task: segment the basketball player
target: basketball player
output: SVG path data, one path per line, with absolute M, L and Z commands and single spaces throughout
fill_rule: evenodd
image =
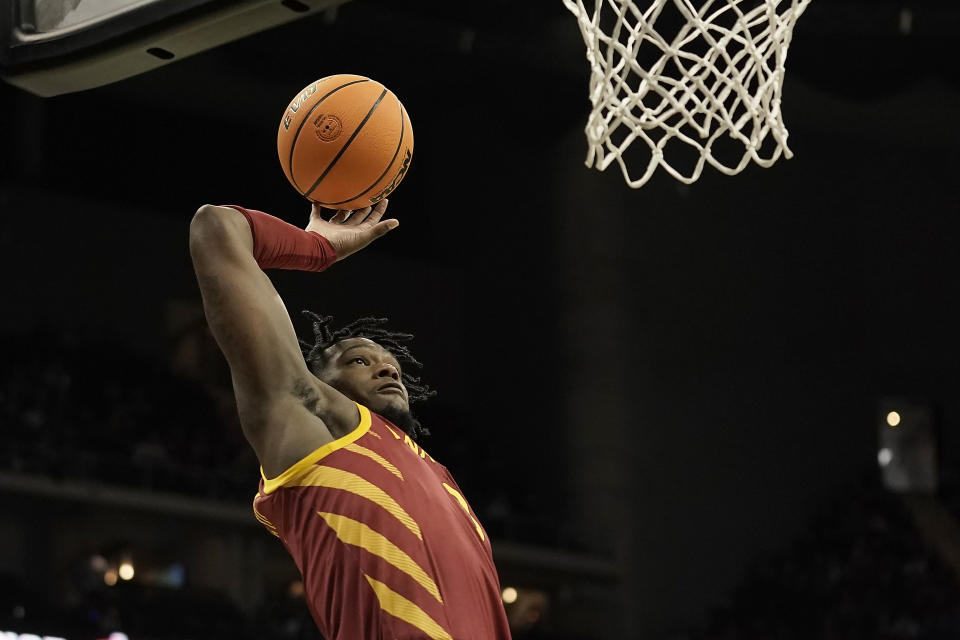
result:
M 302 352 L 286 309 L 263 269 L 278 268 L 320 271 L 360 250 L 399 225 L 396 219 L 382 219 L 388 205 L 386 198 L 374 207 L 353 212 L 339 211 L 328 222 L 315 204 L 305 231 L 259 211 L 207 205 L 199 208 L 190 225 L 190 249 L 209 325 L 229 364 L 242 428 L 260 462 L 262 479 L 253 505 L 255 517 L 284 544 L 302 573 L 308 607 L 326 640 L 423 639 L 502 640 L 510 637 L 489 539 L 448 471 L 414 441 L 422 429 L 410 413 L 409 400 L 428 397 L 431 392 L 402 367 L 416 362 L 404 343 L 413 336 L 384 331 L 378 319 L 363 319 L 337 332 L 329 329 L 329 318 L 314 316 L 315 344 Z M 360 295 L 374 296 L 378 282 L 356 287 Z

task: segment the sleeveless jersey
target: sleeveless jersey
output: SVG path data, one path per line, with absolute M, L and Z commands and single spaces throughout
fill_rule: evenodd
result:
M 359 404 L 360 424 L 347 435 L 321 447 L 272 480 L 263 478 L 253 504 L 255 517 L 284 544 L 302 573 L 308 607 L 322 635 L 328 640 L 509 640 L 510 634 L 489 539 L 449 472 L 397 427 Z

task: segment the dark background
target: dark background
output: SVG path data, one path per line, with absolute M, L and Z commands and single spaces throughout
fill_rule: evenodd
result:
M 439 395 L 419 412 L 434 434 L 424 445 L 451 470 L 498 540 L 562 551 L 614 568 L 599 588 L 572 577 L 555 597 L 554 619 L 575 620 L 585 637 L 653 637 L 702 624 L 710 609 L 723 605 L 752 564 L 789 548 L 821 510 L 872 491 L 879 483 L 876 465 L 878 402 L 888 396 L 909 396 L 935 408 L 942 470 L 950 471 L 958 454 L 957 240 L 958 76 L 953 62 L 957 13 L 931 3 L 813 3 L 799 22 L 789 55 L 783 109 L 795 158 L 729 178 L 708 168 L 697 183 L 685 187 L 661 171 L 642 190 L 628 190 L 615 166 L 603 174 L 584 167 L 588 69 L 577 24 L 560 2 L 408 3 L 356 0 L 328 12 L 209 51 L 141 76 L 78 94 L 42 99 L 0 84 L 3 144 L 0 239 L 5 299 L 1 323 L 11 377 L 36 349 L 66 350 L 126 378 L 140 376 L 139 361 L 172 368 L 200 302 L 186 250 L 191 214 L 203 203 L 238 203 L 303 224 L 309 208 L 287 184 L 275 155 L 275 128 L 288 99 L 311 80 L 335 73 L 357 73 L 380 80 L 402 98 L 416 133 L 412 167 L 392 198 L 390 212 L 403 223 L 392 235 L 322 275 L 276 273 L 271 276 L 292 313 L 306 307 L 347 321 L 360 314 L 381 314 L 416 334 L 415 351 Z M 222 390 L 223 367 L 215 353 L 202 357 L 200 388 Z M 232 481 L 256 489 L 255 465 L 245 478 L 238 463 Z M 897 29 L 903 7 L 915 17 L 909 35 Z

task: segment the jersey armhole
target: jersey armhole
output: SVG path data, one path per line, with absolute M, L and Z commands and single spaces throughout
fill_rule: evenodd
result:
M 365 406 L 355 403 L 358 407 L 360 418 L 358 426 L 349 433 L 316 449 L 274 478 L 268 479 L 264 474 L 262 466 L 259 468 L 263 484 L 262 494 L 269 494 L 276 490 L 300 475 L 311 466 L 329 454 L 352 443 L 360 438 L 371 428 L 371 414 Z

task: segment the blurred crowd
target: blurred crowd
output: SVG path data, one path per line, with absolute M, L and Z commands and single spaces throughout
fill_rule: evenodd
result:
M 171 372 L 165 364 L 129 352 L 108 341 L 77 341 L 43 335 L 3 339 L 5 359 L 0 382 L 0 470 L 117 484 L 152 490 L 185 493 L 209 498 L 245 500 L 257 489 L 257 463 L 239 433 L 219 409 L 216 400 L 204 388 Z
M 302 599 L 283 592 L 268 594 L 268 601 L 254 613 L 242 611 L 222 593 L 194 588 L 170 589 L 147 586 L 139 582 L 120 583 L 111 588 L 91 589 L 77 602 L 71 605 L 52 601 L 40 594 L 30 593 L 14 577 L 0 574 L 0 638 L 4 631 L 61 637 L 73 640 L 114 639 L 119 631 L 132 640 L 202 640 L 225 638 L 236 640 L 323 640 L 311 618 Z
M 66 478 L 247 503 L 257 484 L 257 464 L 238 427 L 228 387 L 206 382 L 185 368 L 126 350 L 107 340 L 54 338 L 44 335 L 0 339 L 5 359 L 0 381 L 0 471 L 33 474 L 48 478 Z M 670 634 L 670 640 L 943 640 L 960 638 L 960 589 L 956 576 L 925 540 L 906 499 L 884 490 L 876 473 L 852 497 L 841 499 L 810 523 L 799 541 L 786 552 L 755 565 L 724 607 L 713 612 L 705 626 Z M 134 583 L 90 591 L 78 611 L 66 611 L 17 589 L 15 576 L 0 577 L 0 629 L 27 629 L 33 616 L 48 622 L 85 620 L 78 637 L 93 637 L 119 624 L 133 637 L 154 640 L 197 637 L 319 639 L 301 600 L 290 594 L 276 594 L 256 616 L 241 615 L 223 595 L 201 593 L 189 588 L 165 590 Z M 502 539 L 519 539 L 558 518 L 543 512 L 520 531 L 517 499 L 494 488 L 489 495 L 475 493 L 471 498 L 491 533 Z M 483 472 L 466 446 L 463 452 L 450 448 L 449 457 L 464 485 L 483 487 Z M 960 513 L 960 482 L 947 476 L 940 498 L 954 518 Z M 524 637 L 549 637 L 532 630 Z
M 706 626 L 669 635 L 674 640 L 944 640 L 960 638 L 960 584 L 941 559 L 927 545 L 903 497 L 888 493 L 877 482 L 864 489 L 855 500 L 843 500 L 808 524 L 805 533 L 790 549 L 757 565 L 731 596 L 729 605 L 714 611 Z M 182 640 L 194 638 L 271 638 L 281 640 L 322 640 L 307 612 L 300 589 L 270 590 L 266 603 L 256 613 L 242 612 L 224 595 L 192 588 L 166 589 L 132 582 L 90 589 L 71 609 L 64 609 L 20 590 L 14 577 L 0 576 L 0 629 L 44 630 L 71 638 L 106 638 L 111 629 L 121 629 L 134 640 Z M 557 640 L 571 637 L 535 626 L 515 635 L 516 640 Z M 595 639 L 605 638 L 599 629 Z
M 957 577 L 926 541 L 911 514 L 907 497 L 885 491 L 878 480 L 866 482 L 854 498 L 839 501 L 809 524 L 802 538 L 787 552 L 757 564 L 734 593 L 728 606 L 715 610 L 705 628 L 672 635 L 672 640 L 942 640 L 960 638 L 960 587 Z
M 0 337 L 0 347 L 5 356 L 0 383 L 0 469 L 52 478 L 82 480 L 247 504 L 259 483 L 258 462 L 242 435 L 225 362 L 202 321 L 191 324 L 174 338 L 169 361 L 137 353 L 110 339 L 73 338 L 42 332 L 30 336 Z M 442 431 L 429 438 L 427 446 L 435 453 L 442 446 L 442 461 L 454 473 L 491 535 L 499 539 L 556 546 L 563 531 L 555 502 L 527 491 L 510 492 L 488 480 L 501 458 L 495 451 L 478 453 L 477 447 L 492 446 L 472 429 L 460 429 L 458 437 Z M 443 424 L 459 417 L 445 415 L 442 407 L 434 410 Z M 463 434 L 473 435 L 474 441 L 465 440 Z

